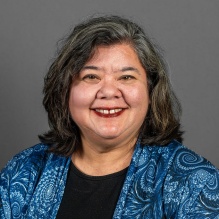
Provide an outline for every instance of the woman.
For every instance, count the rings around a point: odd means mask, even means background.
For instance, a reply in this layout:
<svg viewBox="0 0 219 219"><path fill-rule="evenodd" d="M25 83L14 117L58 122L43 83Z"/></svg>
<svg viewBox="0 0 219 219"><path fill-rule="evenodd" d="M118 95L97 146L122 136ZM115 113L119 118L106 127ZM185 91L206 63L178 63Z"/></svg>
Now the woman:
<svg viewBox="0 0 219 219"><path fill-rule="evenodd" d="M164 62L158 50L148 38L140 27L131 21L115 16L105 16L91 19L75 27L63 46L45 78L44 99L43 103L48 114L50 131L40 137L41 143L20 153L14 157L2 171L0 186L1 201L0 212L1 218L156 218L219 218L219 171L206 160L183 146L179 120L180 105L171 88Z"/></svg>

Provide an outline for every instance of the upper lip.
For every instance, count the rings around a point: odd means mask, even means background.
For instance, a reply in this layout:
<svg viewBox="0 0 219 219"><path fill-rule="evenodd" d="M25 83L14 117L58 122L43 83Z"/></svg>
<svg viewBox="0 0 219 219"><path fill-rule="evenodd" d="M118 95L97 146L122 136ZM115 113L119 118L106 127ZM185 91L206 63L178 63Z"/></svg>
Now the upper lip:
<svg viewBox="0 0 219 219"><path fill-rule="evenodd" d="M102 106L104 107L99 106L101 107L93 107L89 109L94 110L111 110L115 109L113 110L118 109L127 109L128 107L115 106L111 107L113 106L106 107L108 106Z"/></svg>

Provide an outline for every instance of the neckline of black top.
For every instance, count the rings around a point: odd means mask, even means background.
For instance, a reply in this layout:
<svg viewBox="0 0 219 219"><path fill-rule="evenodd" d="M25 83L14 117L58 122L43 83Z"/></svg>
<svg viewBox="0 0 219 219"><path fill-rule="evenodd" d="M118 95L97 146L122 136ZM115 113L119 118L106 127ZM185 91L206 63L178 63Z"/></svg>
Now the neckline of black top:
<svg viewBox="0 0 219 219"><path fill-rule="evenodd" d="M126 167L126 168L114 173L109 174L101 176L94 176L88 175L82 172L75 166L73 162L71 162L70 169L70 171L73 171L78 177L83 178L87 180L91 180L100 181L114 178L119 176L124 175L127 173L128 167Z"/></svg>

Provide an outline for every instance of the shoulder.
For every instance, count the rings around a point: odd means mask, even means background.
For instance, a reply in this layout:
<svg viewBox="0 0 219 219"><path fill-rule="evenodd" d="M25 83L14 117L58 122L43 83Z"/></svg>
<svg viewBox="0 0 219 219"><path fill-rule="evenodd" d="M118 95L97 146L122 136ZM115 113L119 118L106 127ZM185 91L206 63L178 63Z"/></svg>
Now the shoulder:
<svg viewBox="0 0 219 219"><path fill-rule="evenodd" d="M5 218L1 215L9 215L6 217L10 218L13 217L12 214L23 218L32 200L33 204L32 209L38 209L38 205L47 203L49 204L48 200L52 197L54 197L50 194L54 194L54 190L61 191L64 189L64 185L66 178L70 159L66 157L59 156L52 153L48 152L48 146L43 144L38 144L21 152L13 157L2 171L0 175L0 218ZM13 211L14 206L18 207L17 211ZM61 193L56 193L59 195ZM59 199L57 197L56 201Z"/></svg>
<svg viewBox="0 0 219 219"><path fill-rule="evenodd" d="M61 166L65 165L66 162L68 162L68 157L65 157L54 154L49 152L48 150L49 146L41 143L24 150L13 157L2 170L0 174L0 184L5 177L9 181L12 177L14 180L16 175L17 176L24 174L26 175L30 174L31 178L34 176L36 177L37 174L41 174L43 170L53 169L53 167L57 166Z"/></svg>
<svg viewBox="0 0 219 219"><path fill-rule="evenodd" d="M175 172L183 174L191 174L191 172L196 172L199 170L204 170L210 172L218 172L218 169L213 165L206 159L200 155L189 149L182 144L175 140L173 140L169 145L163 146L156 145L152 146L142 146L142 149L140 157L146 157L156 161L156 164L161 163L165 164L167 171L171 172ZM146 163L147 163L147 159L144 159Z"/></svg>
<svg viewBox="0 0 219 219"><path fill-rule="evenodd" d="M187 215L187 217L196 218L201 218L205 215L211 215L211 218L218 216L219 202L219 170L208 161L208 160L197 154L193 151L183 146L179 146L172 157L171 161L168 168L164 182L163 188L164 200L166 212L170 212L170 208L173 216L173 209L176 209L175 213L179 218L183 218L183 215Z"/></svg>
<svg viewBox="0 0 219 219"><path fill-rule="evenodd" d="M13 157L6 165L2 170L0 174L0 189L11 187L10 186L11 183L15 183L27 180L35 181L43 168L48 159L49 155L47 152L48 146L43 144L38 144L34 146L24 150Z"/></svg>
<svg viewBox="0 0 219 219"><path fill-rule="evenodd" d="M200 155L199 155L193 151L183 146L183 147L178 149L175 154L172 165L172 169L175 169L176 172L180 172L182 174L190 174L194 172L198 172L201 171L204 175L204 172L212 173L218 173L218 169L213 165L206 159Z"/></svg>
<svg viewBox="0 0 219 219"><path fill-rule="evenodd" d="M188 179L196 177L198 181L196 181L196 185L198 182L203 184L203 185L209 182L209 177L211 178L213 175L218 177L219 175L219 170L206 159L200 155L189 149L179 143L178 144L180 144L177 146L175 151L172 156L171 161L169 164L168 174L172 176L173 177L180 177L184 179ZM195 181L193 181L189 183L195 183Z"/></svg>
<svg viewBox="0 0 219 219"><path fill-rule="evenodd" d="M11 214L9 209L10 204L12 200L16 200L24 204L25 200L26 194L34 189L34 184L35 184L44 165L45 161L47 146L42 144L38 144L19 153L12 158L2 170L0 174L0 217L3 217L3 209L5 209L9 219Z"/></svg>
<svg viewBox="0 0 219 219"><path fill-rule="evenodd" d="M137 144L124 184L120 200L121 205L117 209L118 212L123 211L124 216L135 218L143 216L149 218L160 218L164 215L168 218L176 218L180 219L187 218L209 218L215 218L218 216L219 202L219 174L217 168L205 159L187 148L177 141L172 141L169 145L163 146L158 145L150 146ZM121 208L125 202L125 207L121 209Z"/></svg>
<svg viewBox="0 0 219 219"><path fill-rule="evenodd" d="M47 152L48 146L43 144L38 144L26 149L19 153L14 156L6 165L2 170L1 173L1 175L7 173L19 171L25 167L25 169L32 168L33 168L36 166L40 166L44 162L47 155Z"/></svg>
<svg viewBox="0 0 219 219"><path fill-rule="evenodd" d="M135 152L134 159L137 158L136 161L136 166L139 166L139 163L144 165L140 165L142 166L148 166L149 163L154 163L155 167L164 173L164 171L166 172L175 161L177 155L179 151L183 150L187 150L182 144L174 140L167 145L166 146L154 145L153 146L143 145L138 146L138 147Z"/></svg>
<svg viewBox="0 0 219 219"><path fill-rule="evenodd" d="M4 187L6 184L8 188L8 185L12 182L16 182L25 178L28 181L36 181L40 176L43 172L47 172L56 171L53 169L63 169L64 167L68 167L68 165L70 158L59 155L57 155L48 151L49 146L41 143L24 150L13 157L2 170L0 173L0 188Z"/></svg>

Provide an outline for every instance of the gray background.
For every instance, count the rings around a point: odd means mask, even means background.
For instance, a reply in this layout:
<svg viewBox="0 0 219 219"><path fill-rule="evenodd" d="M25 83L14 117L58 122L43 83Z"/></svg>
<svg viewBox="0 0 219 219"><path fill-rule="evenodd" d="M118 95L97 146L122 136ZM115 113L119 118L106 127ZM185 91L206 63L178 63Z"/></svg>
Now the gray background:
<svg viewBox="0 0 219 219"><path fill-rule="evenodd" d="M219 119L218 114L219 110L218 97L219 89L218 82L219 76L218 72L219 54L219 0L188 0L184 1L168 0L141 0L110 0L106 1L102 0L84 1L62 0L32 1L28 0L10 1L2 1L0 3L0 123L0 169L15 154L23 149L38 143L37 135L47 130L47 118L41 103L42 97L43 78L51 63L55 53L57 41L69 33L71 27L94 13L106 13L123 15L133 19L145 27L146 31L161 45L165 52L165 56L169 66L171 80L183 107L182 124L185 131L185 145L207 158L219 168L219 148L217 140Z"/></svg>

